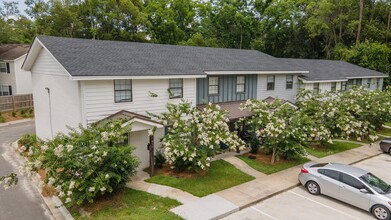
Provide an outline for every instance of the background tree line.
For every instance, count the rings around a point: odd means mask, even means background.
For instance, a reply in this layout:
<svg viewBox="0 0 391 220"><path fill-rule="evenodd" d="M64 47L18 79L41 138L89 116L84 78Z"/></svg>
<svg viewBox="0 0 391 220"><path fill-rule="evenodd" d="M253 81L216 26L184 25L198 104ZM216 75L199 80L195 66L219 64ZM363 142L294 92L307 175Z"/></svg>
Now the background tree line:
<svg viewBox="0 0 391 220"><path fill-rule="evenodd" d="M27 6L26 15L21 14L17 7L17 2L4 2L0 7L0 43L30 43L35 35L47 35L93 39L148 42L170 44L249 49L255 49L279 57L312 58L338 59L343 60L386 73L391 74L391 34L390 30L391 0L24 0Z"/></svg>

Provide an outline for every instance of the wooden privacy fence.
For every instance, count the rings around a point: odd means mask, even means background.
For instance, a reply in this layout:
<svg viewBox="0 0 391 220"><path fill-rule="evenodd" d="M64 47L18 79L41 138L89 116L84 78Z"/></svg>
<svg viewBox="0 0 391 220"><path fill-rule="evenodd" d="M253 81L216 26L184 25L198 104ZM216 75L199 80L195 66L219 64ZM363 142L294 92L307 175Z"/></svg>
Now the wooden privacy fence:
<svg viewBox="0 0 391 220"><path fill-rule="evenodd" d="M32 94L27 94L23 95L19 95L5 96L0 97L0 112L14 111L24 109L33 108L33 98Z"/></svg>

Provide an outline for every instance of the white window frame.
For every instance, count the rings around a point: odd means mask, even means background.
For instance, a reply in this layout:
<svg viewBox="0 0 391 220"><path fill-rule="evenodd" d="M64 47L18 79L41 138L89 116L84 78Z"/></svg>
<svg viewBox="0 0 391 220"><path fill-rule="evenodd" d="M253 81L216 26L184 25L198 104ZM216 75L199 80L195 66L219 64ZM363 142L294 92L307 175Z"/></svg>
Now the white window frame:
<svg viewBox="0 0 391 220"><path fill-rule="evenodd" d="M183 98L183 79L181 78L177 78L175 79L169 79L169 87L168 92L169 90L169 98L172 99L179 98ZM175 90L180 90L180 92L179 94L175 94L173 91Z"/></svg>
<svg viewBox="0 0 391 220"><path fill-rule="evenodd" d="M267 91L271 91L275 90L275 75L267 75L266 79L267 78L266 82L267 80L267 85L266 87Z"/></svg>
<svg viewBox="0 0 391 220"><path fill-rule="evenodd" d="M245 93L246 81L246 76L242 75L238 76L236 76L236 93ZM243 79L244 80L239 80L239 79ZM242 82L239 82L240 81Z"/></svg>
<svg viewBox="0 0 391 220"><path fill-rule="evenodd" d="M294 77L293 75L286 75L286 89L293 89L293 85Z"/></svg>
<svg viewBox="0 0 391 220"><path fill-rule="evenodd" d="M8 73L7 63L5 62L0 62L0 73ZM4 70L6 71L1 71Z"/></svg>
<svg viewBox="0 0 391 220"><path fill-rule="evenodd" d="M130 79L118 79L120 80L115 80L113 81L114 87L114 99L115 103L116 103L133 102L133 91L132 80ZM127 91L130 92L130 98L126 99L118 99L117 101L117 95L115 94L125 92ZM124 88L116 89L116 83L125 82L125 81L128 82L130 82L130 88ZM126 83L125 84L126 87Z"/></svg>
<svg viewBox="0 0 391 220"><path fill-rule="evenodd" d="M333 92L337 91L337 83L335 82L331 82L331 91Z"/></svg>
<svg viewBox="0 0 391 220"><path fill-rule="evenodd" d="M0 96L8 96L12 95L12 86L11 88L11 92L10 90L10 86L12 85L0 85Z"/></svg>
<svg viewBox="0 0 391 220"><path fill-rule="evenodd" d="M207 78L208 82L208 95L211 96L215 96L219 95L219 77L217 76L211 76ZM215 84L211 84L212 79L217 79L213 81L217 82ZM211 88L213 88L213 90L211 93ZM214 92L215 91L217 92Z"/></svg>
<svg viewBox="0 0 391 220"><path fill-rule="evenodd" d="M319 92L320 83L313 83L313 92L316 94L320 93Z"/></svg>

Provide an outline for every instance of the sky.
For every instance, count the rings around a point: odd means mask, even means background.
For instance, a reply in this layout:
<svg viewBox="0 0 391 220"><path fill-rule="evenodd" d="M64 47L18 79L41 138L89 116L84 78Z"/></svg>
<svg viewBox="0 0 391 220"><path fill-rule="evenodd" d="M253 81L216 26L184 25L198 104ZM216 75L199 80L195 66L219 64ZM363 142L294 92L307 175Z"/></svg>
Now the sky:
<svg viewBox="0 0 391 220"><path fill-rule="evenodd" d="M19 10L21 14L26 15L25 10L27 6L25 5L24 0L17 0L19 4Z"/></svg>

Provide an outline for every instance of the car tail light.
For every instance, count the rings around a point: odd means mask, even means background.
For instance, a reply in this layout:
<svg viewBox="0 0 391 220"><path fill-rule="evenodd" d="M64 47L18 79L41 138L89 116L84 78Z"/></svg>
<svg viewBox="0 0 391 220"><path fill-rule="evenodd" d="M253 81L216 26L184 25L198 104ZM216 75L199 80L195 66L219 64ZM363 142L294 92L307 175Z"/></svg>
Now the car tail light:
<svg viewBox="0 0 391 220"><path fill-rule="evenodd" d="M307 169L303 168L301 168L301 173L308 173L309 171Z"/></svg>

